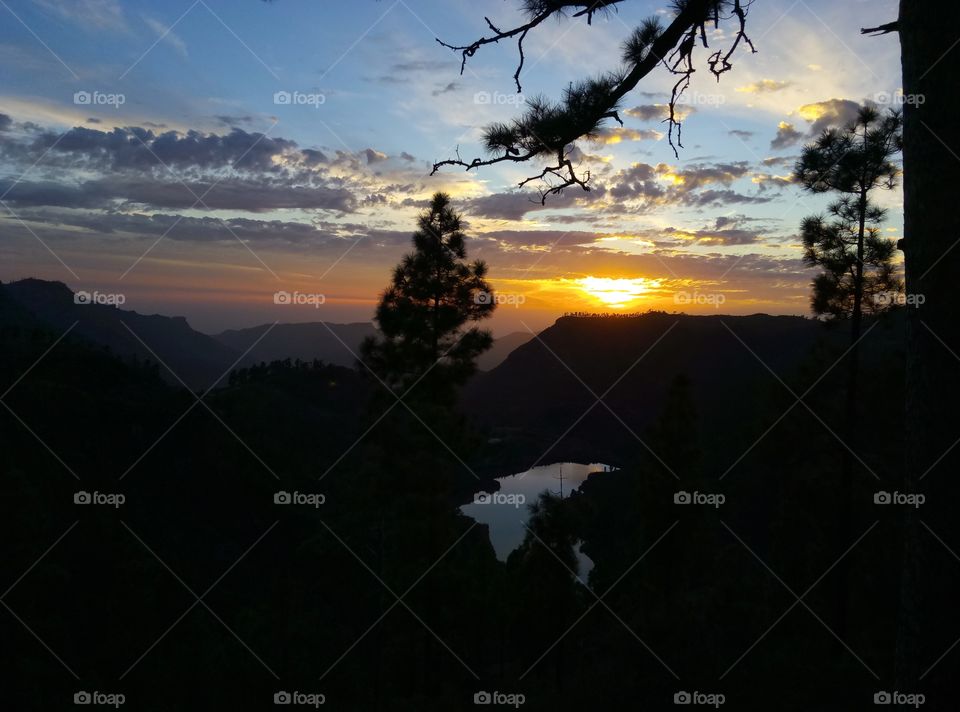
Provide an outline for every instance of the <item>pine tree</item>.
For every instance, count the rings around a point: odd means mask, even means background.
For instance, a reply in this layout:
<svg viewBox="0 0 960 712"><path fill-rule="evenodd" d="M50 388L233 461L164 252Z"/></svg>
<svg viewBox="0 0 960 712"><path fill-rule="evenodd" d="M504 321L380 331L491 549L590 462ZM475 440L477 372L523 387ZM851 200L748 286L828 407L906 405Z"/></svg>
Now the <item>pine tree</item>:
<svg viewBox="0 0 960 712"><path fill-rule="evenodd" d="M861 248L858 201L846 195L828 206L829 217L811 215L801 222L801 237L804 248L804 262L809 266L823 268L823 272L816 276L812 281L811 310L818 315L827 315L835 319L852 318L856 309L868 314L886 311L898 303L896 296L903 292L903 282L897 275L893 259L896 246L893 240L882 237L879 227L885 216L885 210L867 201L866 205L862 243L862 259L858 259L858 252Z"/></svg>
<svg viewBox="0 0 960 712"><path fill-rule="evenodd" d="M449 196L439 192L433 197L430 209L419 217L417 232L413 236L414 251L406 255L395 269L391 285L383 293L375 316L381 335L368 338L362 346L363 362L400 397L410 391L409 398L444 405L451 404L457 386L462 385L476 369L475 359L493 344L490 332L469 324L491 317L495 307L492 291L485 279L487 268L483 261L467 262L462 217L451 208Z"/></svg>
<svg viewBox="0 0 960 712"><path fill-rule="evenodd" d="M884 218L883 210L869 202L869 194L876 188L893 189L896 185L899 169L892 159L902 148L902 116L894 110L883 116L872 106L863 106L855 120L845 127L827 129L811 144L805 146L794 170L794 178L807 190L814 193L835 192L841 197L829 206L832 222L820 216L804 218L801 229L808 264L823 266L827 269L814 283L812 305L815 312L851 316L851 343L858 342L864 307L865 286L899 286L893 276L892 261L893 243L884 244L877 228ZM872 276L865 271L869 263L873 269Z"/></svg>
<svg viewBox="0 0 960 712"><path fill-rule="evenodd" d="M901 171L891 159L902 149L902 115L895 110L883 115L870 105L861 107L855 120L845 127L827 129L812 144L805 146L794 170L794 177L804 188L813 193L835 192L841 197L830 206L833 222L820 217L805 218L801 229L808 263L824 266L826 270L814 280L811 304L815 312L849 317L851 345L847 354L847 381L843 427L843 445L838 497L843 506L836 525L836 545L840 551L850 544L853 503L854 453L858 450L860 420L858 412L861 326L864 309L864 296L879 288L893 287L898 292L902 288L893 273L892 261L893 243L882 240L877 229L884 213L869 201L870 192L878 188L893 189ZM838 633L843 636L847 623L847 591L850 578L850 563L846 559L838 567L836 594L838 609Z"/></svg>

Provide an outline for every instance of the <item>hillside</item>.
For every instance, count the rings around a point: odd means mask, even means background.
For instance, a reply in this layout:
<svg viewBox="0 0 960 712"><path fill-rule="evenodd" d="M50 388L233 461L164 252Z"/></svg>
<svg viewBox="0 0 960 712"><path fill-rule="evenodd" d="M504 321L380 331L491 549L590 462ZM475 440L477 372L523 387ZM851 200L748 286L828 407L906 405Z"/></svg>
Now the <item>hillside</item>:
<svg viewBox="0 0 960 712"><path fill-rule="evenodd" d="M221 344L239 353L244 353L253 346L241 364L287 359L310 361L318 359L331 364L349 367L354 365L363 339L376 333L375 328L369 323L340 324L312 322L302 323L278 324L271 329L271 325L267 324L243 329L225 331L212 337ZM268 329L270 335L257 342Z"/></svg>
<svg viewBox="0 0 960 712"><path fill-rule="evenodd" d="M73 291L63 283L32 279L25 279L0 286L5 298L12 305L3 311L3 319L14 318L22 324L26 316L59 335L75 324L70 334L108 349L118 356L157 361L151 351L193 389L207 388L228 370L239 355L235 350L191 328L185 318L142 314L105 304L79 304L75 302ZM177 382L162 366L161 375L168 381Z"/></svg>
<svg viewBox="0 0 960 712"><path fill-rule="evenodd" d="M478 358L477 364L480 371L490 371L498 366L516 349L534 338L533 334L528 331L512 332L495 339L492 347Z"/></svg>
<svg viewBox="0 0 960 712"><path fill-rule="evenodd" d="M615 318L564 317L516 350L492 372L479 374L464 390L464 411L502 445L495 467L524 469L542 456L544 462L572 460L587 462L607 459L614 465L625 451L640 454L644 448L634 435L646 439L645 432L662 410L668 388L676 376L687 376L692 382L702 437L708 448L751 437L742 425L768 394L789 394L769 371L786 380L808 360L821 357L816 347L831 355L822 366L825 371L846 344L846 331L826 328L820 321L788 316L696 316L654 313ZM890 329L879 328L863 341L867 359L872 345L890 337ZM595 400L610 389L603 401L609 409Z"/></svg>

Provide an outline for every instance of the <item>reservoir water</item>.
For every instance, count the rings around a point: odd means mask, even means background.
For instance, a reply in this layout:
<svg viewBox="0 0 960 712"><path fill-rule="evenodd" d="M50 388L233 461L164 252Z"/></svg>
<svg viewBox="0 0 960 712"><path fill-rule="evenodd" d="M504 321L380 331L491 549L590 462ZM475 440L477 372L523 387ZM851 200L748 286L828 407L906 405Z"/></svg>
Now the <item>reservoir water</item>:
<svg viewBox="0 0 960 712"><path fill-rule="evenodd" d="M491 496L484 497L482 493L476 493L474 502L460 507L463 513L488 526L491 542L498 558L504 562L510 553L523 542L529 517L527 505L533 503L542 492L547 491L567 497L592 473L612 470L610 466L599 463L588 464L565 462L535 467L527 471L497 478L501 488ZM579 576L584 582L594 563L581 552L579 542L576 551L580 564Z"/></svg>

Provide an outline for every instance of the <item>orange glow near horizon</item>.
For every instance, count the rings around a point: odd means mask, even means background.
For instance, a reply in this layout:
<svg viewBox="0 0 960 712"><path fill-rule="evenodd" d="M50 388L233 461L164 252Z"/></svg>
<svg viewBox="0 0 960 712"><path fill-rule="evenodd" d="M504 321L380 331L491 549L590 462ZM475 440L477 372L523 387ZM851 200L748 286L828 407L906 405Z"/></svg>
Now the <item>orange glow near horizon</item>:
<svg viewBox="0 0 960 712"><path fill-rule="evenodd" d="M589 276L577 280L578 287L594 301L598 302L604 306L618 309L627 307L648 296L651 290L659 288L661 284L660 280L650 279L642 277L636 278L609 278Z"/></svg>

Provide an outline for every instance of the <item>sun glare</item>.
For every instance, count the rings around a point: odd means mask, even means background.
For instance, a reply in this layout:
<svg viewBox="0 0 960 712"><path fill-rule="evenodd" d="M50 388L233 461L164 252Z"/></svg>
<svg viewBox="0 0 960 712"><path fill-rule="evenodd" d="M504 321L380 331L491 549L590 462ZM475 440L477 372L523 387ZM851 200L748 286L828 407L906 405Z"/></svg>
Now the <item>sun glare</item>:
<svg viewBox="0 0 960 712"><path fill-rule="evenodd" d="M608 307L617 308L623 308L644 297L652 290L660 286L659 280L653 280L645 278L605 278L589 276L578 280L579 287L590 297Z"/></svg>

